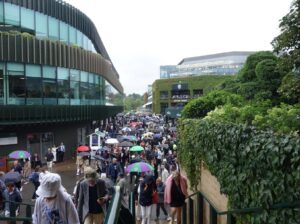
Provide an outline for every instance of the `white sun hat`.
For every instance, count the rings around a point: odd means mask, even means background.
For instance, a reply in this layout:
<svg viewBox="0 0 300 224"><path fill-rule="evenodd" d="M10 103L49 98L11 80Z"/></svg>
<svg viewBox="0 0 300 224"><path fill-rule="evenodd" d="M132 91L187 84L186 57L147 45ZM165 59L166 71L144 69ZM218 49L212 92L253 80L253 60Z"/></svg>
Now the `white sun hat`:
<svg viewBox="0 0 300 224"><path fill-rule="evenodd" d="M61 178L58 174L54 173L47 173L43 178L36 192L37 195L44 198L47 197L53 197L57 195L58 190L62 189L61 182Z"/></svg>

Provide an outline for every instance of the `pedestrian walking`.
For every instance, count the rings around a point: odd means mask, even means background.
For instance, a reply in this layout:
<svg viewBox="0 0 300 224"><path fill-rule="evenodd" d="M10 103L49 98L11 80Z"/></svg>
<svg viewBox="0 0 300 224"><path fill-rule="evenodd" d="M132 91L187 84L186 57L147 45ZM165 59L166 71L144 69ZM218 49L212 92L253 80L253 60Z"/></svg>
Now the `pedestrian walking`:
<svg viewBox="0 0 300 224"><path fill-rule="evenodd" d="M156 208L156 220L159 220L160 212L160 208L162 209L164 213L167 218L168 221L172 220L171 219L171 217L169 217L167 212L164 206L164 191L165 187L159 176L156 181L156 187L159 198Z"/></svg>
<svg viewBox="0 0 300 224"><path fill-rule="evenodd" d="M140 183L139 196L139 204L141 205L142 223L143 224L150 224L150 219L152 204L152 195L154 191L153 184L154 184L153 177L151 176L145 176L145 177L141 184Z"/></svg>
<svg viewBox="0 0 300 224"><path fill-rule="evenodd" d="M59 223L80 224L77 212L69 194L67 194L61 184L61 178L58 174L52 173L48 173L44 175L44 176L36 193L39 196L36 201L33 215L32 216L32 224L38 224Z"/></svg>
<svg viewBox="0 0 300 224"><path fill-rule="evenodd" d="M52 149L50 148L48 148L48 151L45 156L45 159L47 163L47 167L49 172L52 172L53 164L54 154L53 156Z"/></svg>
<svg viewBox="0 0 300 224"><path fill-rule="evenodd" d="M90 167L87 167L84 172L85 178L80 184L78 203L78 207L77 208L79 217L81 222L85 224L102 224L104 220L105 206L104 206L108 199L107 189L104 180L99 179L98 175L96 171Z"/></svg>
<svg viewBox="0 0 300 224"><path fill-rule="evenodd" d="M10 180L6 180L5 182L6 188L3 193L3 199L5 200L4 207L4 215L7 217L15 217L18 215L19 211L19 204L16 203L22 203L22 198L20 193L14 182ZM9 221L8 223L10 223Z"/></svg>
<svg viewBox="0 0 300 224"><path fill-rule="evenodd" d="M108 171L108 176L115 184L117 179L117 178L120 173L123 173L123 169L122 169L120 164L118 163L116 158L113 158L112 162L109 166Z"/></svg>
<svg viewBox="0 0 300 224"><path fill-rule="evenodd" d="M165 165L161 165L161 171L162 169L161 174L161 179L164 184L165 184L167 179L169 176L169 172L166 168Z"/></svg>
<svg viewBox="0 0 300 224"><path fill-rule="evenodd" d="M40 168L42 164L40 159L37 153L33 153L35 154L31 157L31 165L32 169L35 169L36 166L40 166Z"/></svg>
<svg viewBox="0 0 300 224"><path fill-rule="evenodd" d="M39 171L40 167L38 166L37 166L34 171L34 173L33 171L29 177L29 181L32 182L33 186L34 184L34 189L32 197L32 201L36 201L34 200L37 198L36 191L38 188L40 184L39 179L39 175L40 175Z"/></svg>
<svg viewBox="0 0 300 224"><path fill-rule="evenodd" d="M31 173L31 164L28 158L26 158L25 161L22 173L23 177L25 181L24 185L25 184L29 183L28 182L28 179Z"/></svg>
<svg viewBox="0 0 300 224"><path fill-rule="evenodd" d="M181 216L182 206L183 206L185 202L185 198L187 197L187 179L178 172L180 171L175 170L168 178L166 181L165 191L164 200L167 204L170 204L172 221L174 221L176 215L177 220L177 224L181 224Z"/></svg>

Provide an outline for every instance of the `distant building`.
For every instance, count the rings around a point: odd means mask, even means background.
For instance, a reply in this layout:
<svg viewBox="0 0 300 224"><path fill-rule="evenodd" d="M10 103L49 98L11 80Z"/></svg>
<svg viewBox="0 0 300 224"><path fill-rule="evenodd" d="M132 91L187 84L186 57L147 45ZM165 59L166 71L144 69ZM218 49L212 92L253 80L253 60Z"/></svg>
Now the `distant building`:
<svg viewBox="0 0 300 224"><path fill-rule="evenodd" d="M178 65L170 65L160 66L160 79L156 80L152 85L153 96L152 105L153 112L165 114L174 118L180 116L180 112L182 109L190 100L206 94L215 88L226 80L231 79L233 75L237 74L243 66L248 56L255 52L244 51L239 52L229 52L193 57L185 58L180 61Z"/></svg>
<svg viewBox="0 0 300 224"><path fill-rule="evenodd" d="M238 51L236 52L228 52L208 55L193 57L185 58L180 61L178 65L170 65L160 66L160 78L163 79L178 77L192 76L207 75L211 74L216 75L228 75L237 74L244 64L246 60L249 55L255 52L243 51Z"/></svg>

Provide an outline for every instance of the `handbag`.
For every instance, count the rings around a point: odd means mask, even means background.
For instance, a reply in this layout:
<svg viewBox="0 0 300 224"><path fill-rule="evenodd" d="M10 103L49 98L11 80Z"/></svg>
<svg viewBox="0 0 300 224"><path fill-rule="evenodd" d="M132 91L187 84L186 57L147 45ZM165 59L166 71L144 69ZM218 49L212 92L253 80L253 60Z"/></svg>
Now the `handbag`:
<svg viewBox="0 0 300 224"><path fill-rule="evenodd" d="M159 196L157 191L154 191L152 195L152 202L153 204L157 204L159 201Z"/></svg>

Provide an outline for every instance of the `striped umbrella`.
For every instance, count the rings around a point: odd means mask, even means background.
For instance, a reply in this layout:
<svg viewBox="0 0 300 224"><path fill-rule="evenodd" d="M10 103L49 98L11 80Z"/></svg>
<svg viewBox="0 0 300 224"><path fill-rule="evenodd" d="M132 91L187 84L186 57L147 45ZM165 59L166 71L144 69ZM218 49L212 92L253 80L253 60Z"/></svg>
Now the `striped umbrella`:
<svg viewBox="0 0 300 224"><path fill-rule="evenodd" d="M14 151L9 154L8 157L14 159L23 159L30 158L30 153L26 151L22 150L16 150L18 151Z"/></svg>
<svg viewBox="0 0 300 224"><path fill-rule="evenodd" d="M126 172L145 172L152 171L155 169L152 166L147 163L143 162L136 162L138 163L134 163L130 165L126 168Z"/></svg>

